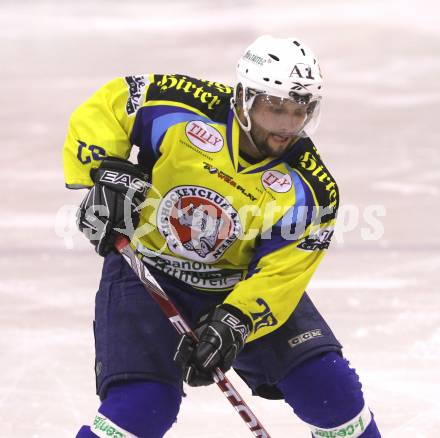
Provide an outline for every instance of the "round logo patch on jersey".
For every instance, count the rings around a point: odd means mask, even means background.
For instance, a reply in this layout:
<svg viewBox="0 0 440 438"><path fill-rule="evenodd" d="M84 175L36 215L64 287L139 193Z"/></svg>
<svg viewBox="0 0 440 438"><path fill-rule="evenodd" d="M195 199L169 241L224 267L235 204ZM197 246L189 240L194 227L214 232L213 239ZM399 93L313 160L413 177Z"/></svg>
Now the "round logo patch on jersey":
<svg viewBox="0 0 440 438"><path fill-rule="evenodd" d="M290 175L274 170L270 170L265 172L262 176L262 183L265 188L268 188L278 193L283 193L287 192L291 189L292 185L292 179Z"/></svg>
<svg viewBox="0 0 440 438"><path fill-rule="evenodd" d="M224 197L210 189L197 186L179 186L168 192L159 205L157 220L158 229L167 242L169 249L176 254L194 260L206 263L212 263L219 259L222 255L237 239L241 233L242 227L238 213Z"/></svg>
<svg viewBox="0 0 440 438"><path fill-rule="evenodd" d="M191 121L187 123L185 129L186 135L189 141L195 146L207 152L219 152L222 148L224 144L224 140L223 137L217 129L201 121Z"/></svg>

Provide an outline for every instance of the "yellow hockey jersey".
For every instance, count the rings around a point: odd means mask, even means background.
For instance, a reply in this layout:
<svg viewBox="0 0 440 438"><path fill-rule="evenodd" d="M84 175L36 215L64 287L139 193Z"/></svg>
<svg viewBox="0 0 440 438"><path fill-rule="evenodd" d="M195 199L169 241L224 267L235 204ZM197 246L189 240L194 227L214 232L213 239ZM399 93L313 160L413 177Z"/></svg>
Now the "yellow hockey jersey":
<svg viewBox="0 0 440 438"><path fill-rule="evenodd" d="M132 244L144 262L204 292L229 292L225 302L237 307L254 321L253 331L248 342L274 331L285 322L294 310L330 242L338 205L338 188L310 139L302 137L283 158L250 163L239 155L239 126L230 107L233 89L226 85L176 74L168 75L149 74L115 79L106 84L72 114L63 154L66 186L70 188L91 188L90 172L106 156L128 158L134 145L138 148L138 163L143 170L151 175L151 185Z"/></svg>

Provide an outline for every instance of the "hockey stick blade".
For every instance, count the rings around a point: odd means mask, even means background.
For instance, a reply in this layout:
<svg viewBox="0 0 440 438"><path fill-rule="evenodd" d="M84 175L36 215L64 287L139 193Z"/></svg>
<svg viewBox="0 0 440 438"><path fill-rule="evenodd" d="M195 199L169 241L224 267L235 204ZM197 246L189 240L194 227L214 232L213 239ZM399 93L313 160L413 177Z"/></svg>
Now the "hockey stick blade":
<svg viewBox="0 0 440 438"><path fill-rule="evenodd" d="M168 297L166 293L152 275L146 266L136 255L130 244L129 240L124 235L119 235L116 240L115 247L131 267L142 283L149 294L158 304L176 330L180 334L189 334L193 339L197 341L197 336ZM213 373L214 381L239 414L254 436L262 438L270 438L269 434L223 372L217 367Z"/></svg>

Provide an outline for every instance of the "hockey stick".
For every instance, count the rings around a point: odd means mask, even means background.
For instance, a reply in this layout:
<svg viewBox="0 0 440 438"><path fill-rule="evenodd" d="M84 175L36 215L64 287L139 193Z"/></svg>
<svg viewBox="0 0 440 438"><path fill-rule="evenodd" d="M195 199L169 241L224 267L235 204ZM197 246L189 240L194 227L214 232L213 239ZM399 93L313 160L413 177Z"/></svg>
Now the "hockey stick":
<svg viewBox="0 0 440 438"><path fill-rule="evenodd" d="M169 298L166 293L152 275L142 261L138 258L133 250L130 246L129 241L125 236L119 235L116 240L115 247L128 263L131 267L153 299L157 302L171 323L179 334L189 334L193 339L197 341L197 336L191 329ZM269 434L262 425L231 383L220 369L216 368L213 373L213 377L215 382L229 401L234 407L255 437L270 438Z"/></svg>

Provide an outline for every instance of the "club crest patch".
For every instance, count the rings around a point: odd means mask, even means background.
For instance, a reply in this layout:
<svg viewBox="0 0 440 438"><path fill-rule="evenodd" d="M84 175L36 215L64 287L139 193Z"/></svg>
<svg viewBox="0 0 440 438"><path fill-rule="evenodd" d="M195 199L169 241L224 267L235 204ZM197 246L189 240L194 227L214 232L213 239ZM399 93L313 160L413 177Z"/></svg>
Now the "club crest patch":
<svg viewBox="0 0 440 438"><path fill-rule="evenodd" d="M157 220L158 229L167 242L169 249L176 254L194 260L206 263L213 263L220 258L225 251L235 242L242 232L242 227L239 216L228 200L213 190L197 186L178 186L166 194L159 206Z"/></svg>

